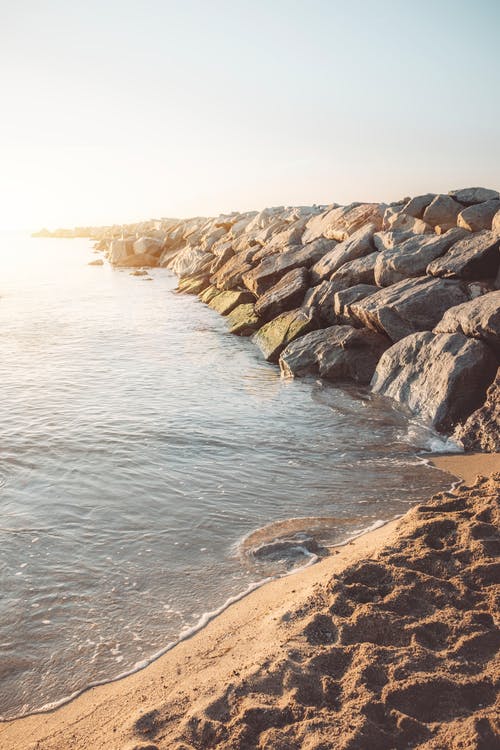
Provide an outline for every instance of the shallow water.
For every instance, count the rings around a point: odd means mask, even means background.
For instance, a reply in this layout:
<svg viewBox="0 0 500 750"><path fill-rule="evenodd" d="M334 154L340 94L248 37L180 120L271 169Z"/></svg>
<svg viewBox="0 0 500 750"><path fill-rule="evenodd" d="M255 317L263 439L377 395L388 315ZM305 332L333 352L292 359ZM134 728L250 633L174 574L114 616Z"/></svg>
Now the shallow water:
<svg viewBox="0 0 500 750"><path fill-rule="evenodd" d="M450 477L425 465L414 452L430 445L433 436L384 402L357 388L340 389L313 380L282 381L276 368L262 361L250 340L229 336L224 320L194 298L171 293L177 282L167 270L153 270L153 282L105 267L87 266L94 257L86 240L50 240L0 235L0 380L3 388L0 403L0 716L23 714L76 692L92 682L112 678L145 661L210 612L260 579L303 565L315 552L300 543L310 538L322 548L345 539L373 523L404 512L413 503L450 484ZM304 519L291 524L272 524L289 518ZM248 535L265 526L252 542Z"/></svg>

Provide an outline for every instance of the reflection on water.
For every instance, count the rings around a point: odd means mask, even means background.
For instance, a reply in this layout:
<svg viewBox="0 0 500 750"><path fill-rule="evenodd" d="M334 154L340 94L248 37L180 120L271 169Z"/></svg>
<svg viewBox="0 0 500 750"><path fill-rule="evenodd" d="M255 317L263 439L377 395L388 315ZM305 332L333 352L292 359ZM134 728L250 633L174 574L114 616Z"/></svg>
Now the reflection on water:
<svg viewBox="0 0 500 750"><path fill-rule="evenodd" d="M0 239L0 320L1 431L0 490L0 644L0 715L11 716L62 698L93 681L108 679L132 668L194 624L205 611L215 609L259 579L290 566L276 527L250 565L248 555L237 553L239 542L257 529L290 518L306 518L292 529L310 548L333 542L368 523L404 512L409 504L448 484L449 478L416 459L414 452L429 436L409 425L405 417L360 389L338 389L313 381L281 381L275 368L260 360L251 342L228 335L224 320L192 297L171 294L176 282L166 270L155 270L150 285L124 271L86 265L92 256L88 242L14 237ZM311 518L335 519L321 529ZM273 555L263 549L278 539Z"/></svg>

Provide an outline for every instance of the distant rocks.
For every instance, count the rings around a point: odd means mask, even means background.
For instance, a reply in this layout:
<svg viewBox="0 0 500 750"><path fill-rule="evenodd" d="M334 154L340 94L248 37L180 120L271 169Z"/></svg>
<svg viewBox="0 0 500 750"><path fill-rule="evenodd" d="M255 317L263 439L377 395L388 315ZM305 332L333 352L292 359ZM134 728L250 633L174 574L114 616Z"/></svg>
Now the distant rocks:
<svg viewBox="0 0 500 750"><path fill-rule="evenodd" d="M497 190L471 186L445 194L427 193L389 203L352 203L344 206L334 203L327 206L269 207L264 210L182 220L167 219L90 229L87 235L95 238L95 249L103 253L113 267L141 269L154 266L172 270L179 278L176 292L194 295L225 317L230 334L250 336L268 362L279 363L284 377L311 375L339 382L348 380L367 385L440 431L461 436L465 444L485 449L496 444L490 423L498 418L498 384L492 384L500 362L500 196ZM486 389L492 386L486 403Z"/></svg>
<svg viewBox="0 0 500 750"><path fill-rule="evenodd" d="M86 265L93 266L102 266L104 263L105 262L101 259L97 259L93 261L91 261Z"/></svg>

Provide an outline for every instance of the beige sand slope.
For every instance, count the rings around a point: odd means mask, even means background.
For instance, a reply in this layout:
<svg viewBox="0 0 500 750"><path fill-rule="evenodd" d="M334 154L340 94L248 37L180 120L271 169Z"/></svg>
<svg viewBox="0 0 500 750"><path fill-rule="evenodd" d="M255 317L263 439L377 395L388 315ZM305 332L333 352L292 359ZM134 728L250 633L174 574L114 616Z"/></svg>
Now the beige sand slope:
<svg viewBox="0 0 500 750"><path fill-rule="evenodd" d="M469 488L460 487L453 493L444 493L410 511L404 518L357 540L317 565L297 575L271 583L231 607L195 637L183 643L142 672L121 681L92 690L53 713L0 725L1 750L31 748L50 749L140 748L185 750L214 748L288 750L294 749L383 750L412 747L430 750L488 750L496 746L499 729L494 706L497 693L495 658L500 642L492 617L498 613L498 565L494 559L499 542L498 521L500 473Z"/></svg>

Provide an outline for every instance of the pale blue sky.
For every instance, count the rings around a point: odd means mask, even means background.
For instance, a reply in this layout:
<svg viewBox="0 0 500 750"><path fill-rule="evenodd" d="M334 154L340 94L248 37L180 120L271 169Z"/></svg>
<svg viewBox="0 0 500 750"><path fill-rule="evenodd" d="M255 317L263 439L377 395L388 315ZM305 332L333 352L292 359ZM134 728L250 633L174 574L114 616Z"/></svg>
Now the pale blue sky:
<svg viewBox="0 0 500 750"><path fill-rule="evenodd" d="M500 0L378 0L252 0L178 0L89 0L77 3L72 0L0 0L0 68L2 99L0 122L0 227L32 227L132 221L153 216L183 216L283 204L346 202L353 200L394 200L405 195L477 184L500 188Z"/></svg>

